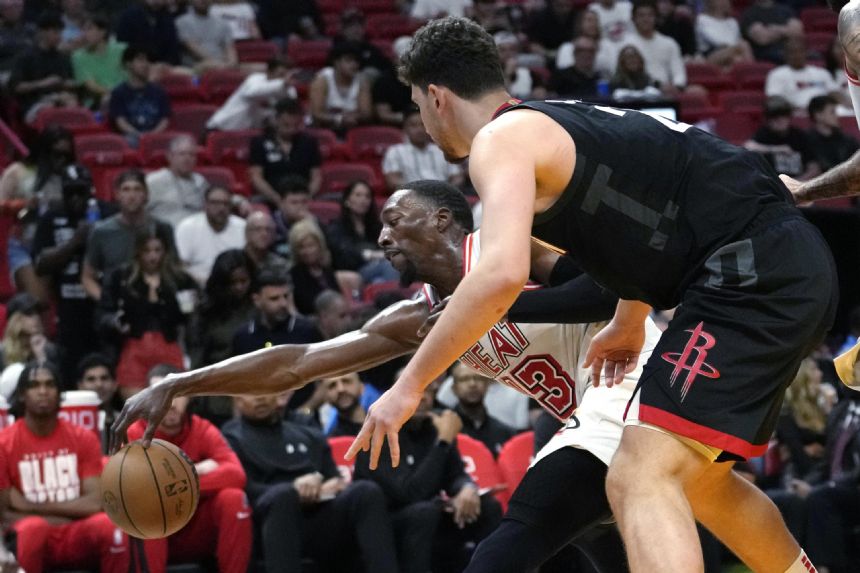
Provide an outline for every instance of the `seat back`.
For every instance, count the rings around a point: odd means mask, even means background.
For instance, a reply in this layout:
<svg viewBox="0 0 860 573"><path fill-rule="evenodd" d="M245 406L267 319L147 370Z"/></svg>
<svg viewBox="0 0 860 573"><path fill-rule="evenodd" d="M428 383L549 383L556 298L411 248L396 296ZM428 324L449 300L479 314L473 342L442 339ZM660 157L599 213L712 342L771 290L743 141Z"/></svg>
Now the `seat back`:
<svg viewBox="0 0 860 573"><path fill-rule="evenodd" d="M521 481L527 471L534 456L534 431L529 431L517 435L508 440L503 446L499 454L497 462L502 478L508 487L506 491L509 498Z"/></svg>
<svg viewBox="0 0 860 573"><path fill-rule="evenodd" d="M481 442L464 434L457 434L457 447L464 465L465 470L480 489L499 488L505 484L503 477L490 450ZM505 503L506 499L502 496L497 495L500 502ZM495 492L495 496L505 490Z"/></svg>
<svg viewBox="0 0 860 573"><path fill-rule="evenodd" d="M354 460L346 460L345 456L354 438L349 436L328 437L328 442L331 449L332 457L342 476L347 483L352 481L354 472L355 464Z"/></svg>

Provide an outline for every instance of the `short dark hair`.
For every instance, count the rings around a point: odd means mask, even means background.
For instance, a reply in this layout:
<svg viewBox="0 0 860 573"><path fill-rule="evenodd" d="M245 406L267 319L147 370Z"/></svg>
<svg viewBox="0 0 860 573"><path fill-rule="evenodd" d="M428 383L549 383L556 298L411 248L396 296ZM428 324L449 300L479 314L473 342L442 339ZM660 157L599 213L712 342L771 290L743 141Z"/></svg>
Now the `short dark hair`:
<svg viewBox="0 0 860 573"><path fill-rule="evenodd" d="M397 190L405 190L416 194L421 200L435 208L445 208L451 211L454 221L468 233L474 231L474 221L471 209L462 192L452 185L446 182L435 180L420 180L407 183L400 186Z"/></svg>
<svg viewBox="0 0 860 573"><path fill-rule="evenodd" d="M147 384L154 378L158 377L161 378L165 377L171 374L182 372L183 370L171 364L162 363L154 366L148 371L146 376Z"/></svg>
<svg viewBox="0 0 860 573"><path fill-rule="evenodd" d="M216 184L208 186L204 192L204 199L208 200L211 194L216 191L223 191L232 196L232 191L223 185L218 185Z"/></svg>
<svg viewBox="0 0 860 573"><path fill-rule="evenodd" d="M138 169L131 169L121 173L114 182L115 189L119 189L126 181L134 181L141 184L148 189L144 172Z"/></svg>
<svg viewBox="0 0 860 573"><path fill-rule="evenodd" d="M837 100L832 96L830 94L813 97L808 104L808 115L811 120L815 120L815 115L823 111L827 106L832 105L834 106L838 104Z"/></svg>
<svg viewBox="0 0 860 573"><path fill-rule="evenodd" d="M638 0L633 3L633 5L631 13L631 17L635 16L637 11L643 8L651 8L656 14L657 10L656 0Z"/></svg>
<svg viewBox="0 0 860 573"><path fill-rule="evenodd" d="M327 59L330 65L331 64L340 59L346 57L351 57L360 62L362 54L362 46L356 42L348 41L343 41L334 44L328 55Z"/></svg>
<svg viewBox="0 0 860 573"><path fill-rule="evenodd" d="M141 47L131 45L126 48L123 52L121 60L121 64L125 65L133 61L139 57L143 56L150 60L150 56L147 50Z"/></svg>
<svg viewBox="0 0 860 573"><path fill-rule="evenodd" d="M54 10L48 10L43 12L38 16L37 23L37 30L61 30L65 27L60 13Z"/></svg>
<svg viewBox="0 0 860 573"><path fill-rule="evenodd" d="M297 174L289 174L279 179L275 190L281 198L283 198L291 194L303 194L310 195L309 183L307 179Z"/></svg>
<svg viewBox="0 0 860 573"><path fill-rule="evenodd" d="M23 399L23 395L29 387L30 380L34 371L43 369L50 372L59 391L63 386L62 378L59 368L53 362L45 361L29 361L20 374L16 386L10 398L10 403L9 412L18 419L25 414Z"/></svg>
<svg viewBox="0 0 860 573"><path fill-rule="evenodd" d="M87 371L93 368L100 367L106 368L109 372L111 377L115 379L115 371L114 364L106 355L99 353L90 353L82 358L77 365L78 380L82 380Z"/></svg>
<svg viewBox="0 0 860 573"><path fill-rule="evenodd" d="M284 114L295 115L304 115L304 110L300 101L294 98L283 98L278 101L275 106L275 116L277 117Z"/></svg>
<svg viewBox="0 0 860 573"><path fill-rule="evenodd" d="M765 101L763 110L765 119L768 119L780 117L791 116L793 112L793 108L788 100L781 96L768 96Z"/></svg>
<svg viewBox="0 0 860 573"><path fill-rule="evenodd" d="M110 31L110 23L109 19L105 16L101 14L93 14L88 17L86 21L87 24L90 24L99 29L103 31Z"/></svg>
<svg viewBox="0 0 860 573"><path fill-rule="evenodd" d="M292 289L293 285L290 274L283 268L279 266L267 266L260 269L256 275L253 286L253 293L259 293L265 287L272 286L277 287L286 286Z"/></svg>
<svg viewBox="0 0 860 573"><path fill-rule="evenodd" d="M399 73L404 82L417 86L425 93L430 84L444 86L460 97L471 100L476 99L493 90L504 89L505 83L500 60L494 40L481 26L465 18L447 17L431 21L416 32L410 47L400 59Z"/></svg>

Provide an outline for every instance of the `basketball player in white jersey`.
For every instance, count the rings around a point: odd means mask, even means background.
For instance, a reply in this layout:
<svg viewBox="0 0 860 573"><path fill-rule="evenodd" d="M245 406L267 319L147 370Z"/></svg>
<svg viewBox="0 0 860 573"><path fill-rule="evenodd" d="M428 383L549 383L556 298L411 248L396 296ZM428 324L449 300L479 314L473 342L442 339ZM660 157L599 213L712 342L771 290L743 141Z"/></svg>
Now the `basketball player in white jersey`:
<svg viewBox="0 0 860 573"><path fill-rule="evenodd" d="M498 529L480 545L467 572L526 572L538 566L564 546L611 517L603 483L607 466L619 444L626 406L634 391L641 367L660 334L649 320L641 365L616 387L590 387L589 371L581 366L592 336L614 312L615 299L605 293L566 258L537 246L533 250L533 276L545 283L561 285L555 288L525 293L509 313L460 358L466 365L535 398L542 406L566 425L541 451L512 498L509 512ZM298 388L316 379L362 370L415 350L422 342L417 333L429 316L432 306L451 294L480 255L480 234L468 234L472 227L471 211L458 190L442 182L413 182L391 196L382 212L383 223L380 244L407 284L417 280L427 282L421 297L392 305L357 331L317 344L272 347L193 371L170 376L166 381L129 399L112 429L114 446L125 439L126 428L138 418L147 420L149 428L156 428L176 396L270 394ZM756 508L731 525L732 531L714 531L738 556L752 564L762 563L775 543L761 538L762 522L782 521L777 510L760 491L737 476L725 487L711 488L708 474L688 493L698 520L708 527L718 505L741 503ZM519 321L519 315L540 318L545 313L579 324L530 324ZM626 570L622 562L598 563L603 573ZM555 294L580 304L566 303L563 316L552 299ZM732 464L719 464L713 470L722 474L729 471ZM152 438L151 432L143 437L146 444ZM616 558L624 551L617 545Z"/></svg>

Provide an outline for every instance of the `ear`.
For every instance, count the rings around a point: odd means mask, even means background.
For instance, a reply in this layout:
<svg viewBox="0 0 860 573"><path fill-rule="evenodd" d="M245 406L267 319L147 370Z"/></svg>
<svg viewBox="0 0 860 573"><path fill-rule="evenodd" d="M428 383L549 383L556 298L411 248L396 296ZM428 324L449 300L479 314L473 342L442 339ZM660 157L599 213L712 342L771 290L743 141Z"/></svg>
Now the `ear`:
<svg viewBox="0 0 860 573"><path fill-rule="evenodd" d="M435 214L436 222L436 227L439 232L443 233L449 229L454 222L453 215L449 209L443 207L438 209Z"/></svg>
<svg viewBox="0 0 860 573"><path fill-rule="evenodd" d="M427 90L428 103L435 109L438 114L445 106L449 105L448 91L446 88L433 84L429 84Z"/></svg>

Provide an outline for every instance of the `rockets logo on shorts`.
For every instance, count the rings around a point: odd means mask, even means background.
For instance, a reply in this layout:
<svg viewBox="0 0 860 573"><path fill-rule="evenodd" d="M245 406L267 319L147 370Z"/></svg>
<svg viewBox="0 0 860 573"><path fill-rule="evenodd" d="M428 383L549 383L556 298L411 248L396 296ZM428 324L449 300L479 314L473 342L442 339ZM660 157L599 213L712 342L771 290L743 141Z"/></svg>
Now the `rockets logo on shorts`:
<svg viewBox="0 0 860 573"><path fill-rule="evenodd" d="M685 399L697 377L701 375L707 378L716 379L720 377L719 371L705 361L709 350L715 346L716 340L712 335L703 330L703 322L700 322L694 329L685 331L691 333L691 337L681 353L662 353L662 359L675 366L670 378L670 386L674 387L678 377L684 369L688 371L681 389L681 402Z"/></svg>

